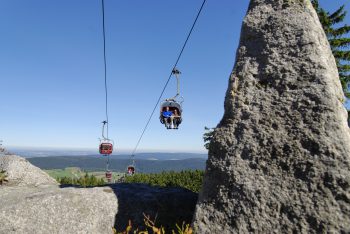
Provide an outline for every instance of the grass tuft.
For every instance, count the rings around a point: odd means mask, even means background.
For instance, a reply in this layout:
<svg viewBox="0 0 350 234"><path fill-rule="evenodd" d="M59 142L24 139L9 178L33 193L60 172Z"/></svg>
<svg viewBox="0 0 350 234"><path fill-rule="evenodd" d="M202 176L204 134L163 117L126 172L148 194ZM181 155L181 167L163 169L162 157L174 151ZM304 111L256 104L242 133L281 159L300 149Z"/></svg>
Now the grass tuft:
<svg viewBox="0 0 350 234"><path fill-rule="evenodd" d="M144 223L147 229L143 230L133 229L133 226L131 220L129 220L128 226L127 226L125 231L119 232L114 228L113 229L113 233L116 234L166 234L165 228L161 226L157 228L156 222L152 221L150 217L144 214ZM176 229L178 230L171 230L170 234L194 234L193 230L190 224L186 224L183 222L181 226L177 224L176 225Z"/></svg>

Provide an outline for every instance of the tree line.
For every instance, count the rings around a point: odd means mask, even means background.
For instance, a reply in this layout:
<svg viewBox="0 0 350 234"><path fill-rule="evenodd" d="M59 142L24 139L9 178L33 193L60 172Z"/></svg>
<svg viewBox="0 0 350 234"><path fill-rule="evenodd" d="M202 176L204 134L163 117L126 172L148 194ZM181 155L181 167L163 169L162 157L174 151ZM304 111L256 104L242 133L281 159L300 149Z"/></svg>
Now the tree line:
<svg viewBox="0 0 350 234"><path fill-rule="evenodd" d="M143 183L148 184L152 186L171 187L182 187L197 193L200 191L202 184L203 180L204 172L203 170L185 170L180 172L172 171L164 171L160 173L151 173L145 174L141 173L130 176L126 176L123 182L130 183ZM57 178L55 179L62 185L75 185L83 187L102 186L106 184L105 180L102 178L97 178L96 176L85 173L85 175L78 178L69 177L65 177Z"/></svg>
<svg viewBox="0 0 350 234"><path fill-rule="evenodd" d="M187 170L179 172L172 171L168 172L145 174L136 174L132 176L128 176L124 179L126 183L145 183L153 186L170 187L182 187L197 193L199 192L202 186L204 171L200 170Z"/></svg>
<svg viewBox="0 0 350 234"><path fill-rule="evenodd" d="M100 178L100 179L93 175L89 175L88 173L85 173L85 175L78 178L69 177L65 177L57 178L55 179L62 185L77 185L83 187L87 187L100 186L105 185L105 182L103 178Z"/></svg>

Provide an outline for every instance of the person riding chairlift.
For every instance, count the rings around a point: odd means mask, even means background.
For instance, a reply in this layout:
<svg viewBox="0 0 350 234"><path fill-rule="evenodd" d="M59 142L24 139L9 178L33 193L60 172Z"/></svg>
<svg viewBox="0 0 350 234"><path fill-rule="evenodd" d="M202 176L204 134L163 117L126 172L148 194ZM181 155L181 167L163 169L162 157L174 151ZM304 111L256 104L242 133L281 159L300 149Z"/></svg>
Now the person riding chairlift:
<svg viewBox="0 0 350 234"><path fill-rule="evenodd" d="M170 127L174 124L172 123L173 121L173 117L172 119L173 112L171 111L170 110L168 106L167 105L165 109L162 113L163 119L164 119L164 123L167 129L172 128Z"/></svg>
<svg viewBox="0 0 350 234"><path fill-rule="evenodd" d="M180 120L181 117L180 117L178 112L177 109L174 109L174 113L171 117L171 120L173 121L171 121L173 124L174 129L178 129L178 125L179 125L181 121Z"/></svg>
<svg viewBox="0 0 350 234"><path fill-rule="evenodd" d="M131 167L128 168L128 173L129 175L133 175L134 173L134 169Z"/></svg>

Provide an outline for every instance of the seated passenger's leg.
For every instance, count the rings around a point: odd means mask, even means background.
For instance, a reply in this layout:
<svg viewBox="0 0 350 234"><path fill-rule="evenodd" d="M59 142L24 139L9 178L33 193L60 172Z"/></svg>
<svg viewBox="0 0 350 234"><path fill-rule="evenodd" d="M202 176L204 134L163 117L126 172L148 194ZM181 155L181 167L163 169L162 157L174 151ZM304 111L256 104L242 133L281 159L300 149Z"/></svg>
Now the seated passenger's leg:
<svg viewBox="0 0 350 234"><path fill-rule="evenodd" d="M170 118L170 123L169 124L171 129L175 128L174 127L174 118L172 115Z"/></svg>
<svg viewBox="0 0 350 234"><path fill-rule="evenodd" d="M164 118L164 123L166 128L169 129L169 118Z"/></svg>

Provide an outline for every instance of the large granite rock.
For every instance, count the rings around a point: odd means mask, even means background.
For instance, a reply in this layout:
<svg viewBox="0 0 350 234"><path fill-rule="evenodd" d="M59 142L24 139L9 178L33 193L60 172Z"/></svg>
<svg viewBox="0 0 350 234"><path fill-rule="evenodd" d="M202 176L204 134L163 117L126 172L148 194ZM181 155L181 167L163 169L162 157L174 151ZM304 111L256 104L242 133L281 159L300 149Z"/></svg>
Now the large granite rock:
<svg viewBox="0 0 350 234"><path fill-rule="evenodd" d="M346 112L342 104L343 94L339 80L335 62L328 43L317 16L309 0L251 0L242 28L240 43L237 53L235 66L231 74L225 100L225 113L215 132L210 147L203 188L198 201L194 218L194 226L199 233L350 233L350 138Z"/></svg>

